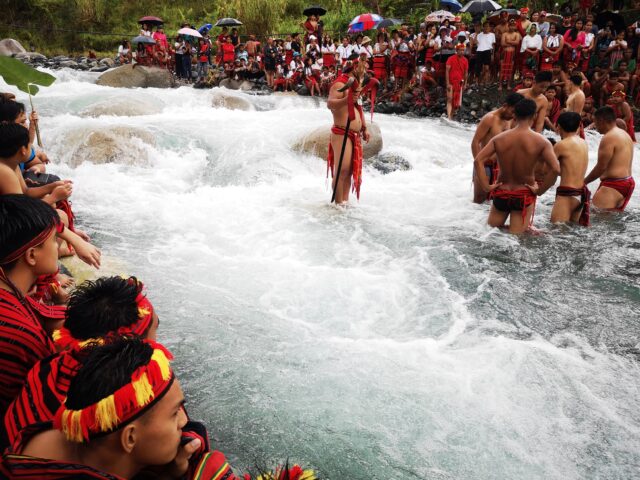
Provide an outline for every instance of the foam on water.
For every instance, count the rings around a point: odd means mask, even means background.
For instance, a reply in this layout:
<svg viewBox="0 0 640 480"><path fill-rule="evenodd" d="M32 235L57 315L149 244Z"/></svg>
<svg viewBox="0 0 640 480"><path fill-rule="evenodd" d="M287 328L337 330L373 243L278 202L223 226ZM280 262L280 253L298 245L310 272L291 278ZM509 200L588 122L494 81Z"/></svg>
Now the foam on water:
<svg viewBox="0 0 640 480"><path fill-rule="evenodd" d="M344 211L329 206L324 161L289 148L300 135L332 120L326 107L311 100L288 96L250 97L256 112L210 108L212 92L181 88L173 90L117 90L93 85L96 75L62 71L57 82L37 96L47 150L55 161L51 169L75 181L74 205L82 222L108 255L121 257L146 284L161 317L160 338L174 350L192 416L206 420L217 446L239 467L251 466L256 459L298 460L334 479L634 478L640 461L640 371L637 365L640 262L638 196L631 200L629 212L617 217L596 217L590 231L550 226L551 194L540 199L535 224L551 233L534 238L514 238L485 226L487 207L472 205L470 142L474 129L442 121L375 116L384 134L384 151L404 156L414 169L385 175L366 169L361 202ZM109 164L98 158L70 161L87 132L109 131L121 147ZM162 106L151 115L85 117L83 111L108 99ZM596 161L598 135L589 135L591 163ZM140 138L126 135L127 128L146 132Z"/></svg>

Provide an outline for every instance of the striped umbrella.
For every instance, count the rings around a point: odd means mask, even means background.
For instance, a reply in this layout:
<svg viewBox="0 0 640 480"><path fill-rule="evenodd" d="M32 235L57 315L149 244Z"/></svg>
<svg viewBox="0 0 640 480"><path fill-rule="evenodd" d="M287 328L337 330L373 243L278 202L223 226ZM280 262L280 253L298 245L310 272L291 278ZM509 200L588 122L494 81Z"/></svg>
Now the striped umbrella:
<svg viewBox="0 0 640 480"><path fill-rule="evenodd" d="M363 14L356 17L350 22L348 32L350 33L361 32L374 29L383 19L382 17L376 14L368 13L367 14Z"/></svg>

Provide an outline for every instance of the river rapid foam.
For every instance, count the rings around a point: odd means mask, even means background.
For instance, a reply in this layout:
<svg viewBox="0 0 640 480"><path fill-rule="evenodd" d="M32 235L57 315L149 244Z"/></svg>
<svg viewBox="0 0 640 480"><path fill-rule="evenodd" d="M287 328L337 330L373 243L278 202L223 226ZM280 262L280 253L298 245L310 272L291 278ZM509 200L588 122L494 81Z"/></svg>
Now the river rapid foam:
<svg viewBox="0 0 640 480"><path fill-rule="evenodd" d="M488 207L472 204L470 142L474 128L437 120L375 115L384 137L384 152L400 155L410 162L413 170L384 175L366 168L361 200L344 211L330 206L324 161L290 149L299 136L332 120L324 104L293 96L244 97L256 107L252 112L211 108L212 92L183 88L171 90L122 90L96 86L94 74L60 71L56 83L36 96L46 150L54 161L50 171L75 180L74 206L81 222L108 256L120 258L127 272L143 279L160 316L159 338L173 350L191 416L207 423L215 445L239 468L251 467L257 461L290 459L312 467L331 479L628 479L640 476L640 371L638 367L640 295L640 205L637 192L624 215L595 215L592 229L553 227L548 223L554 192L540 198L535 224L546 234L514 238L484 225ZM591 165L595 162L599 136L589 134ZM640 175L638 156L634 173Z"/></svg>

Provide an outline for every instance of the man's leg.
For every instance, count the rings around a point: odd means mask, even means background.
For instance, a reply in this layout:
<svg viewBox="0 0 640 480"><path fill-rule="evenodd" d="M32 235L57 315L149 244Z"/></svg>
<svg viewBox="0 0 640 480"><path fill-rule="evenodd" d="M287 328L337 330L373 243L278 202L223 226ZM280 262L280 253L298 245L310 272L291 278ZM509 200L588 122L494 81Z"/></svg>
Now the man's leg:
<svg viewBox="0 0 640 480"><path fill-rule="evenodd" d="M593 197L592 203L594 207L601 209L614 209L619 207L624 201L624 197L615 189L604 186L601 186L596 192Z"/></svg>
<svg viewBox="0 0 640 480"><path fill-rule="evenodd" d="M348 202L351 185L351 181L352 167L351 163L353 146L351 140L347 137L344 156L341 167L339 180L336 185L338 167L340 162L340 156L344 139L344 135L331 133L331 142L334 154L334 162L332 187L336 189L335 201L337 205Z"/></svg>
<svg viewBox="0 0 640 480"><path fill-rule="evenodd" d="M533 204L526 208L524 220L522 216L522 211L512 211L510 217L509 233L514 234L519 234L523 233L528 230L531 225L531 221L535 208L535 204Z"/></svg>
<svg viewBox="0 0 640 480"><path fill-rule="evenodd" d="M499 210L492 204L490 211L487 222L489 226L496 228L504 226L506 221L509 216L509 212L503 212Z"/></svg>
<svg viewBox="0 0 640 480"><path fill-rule="evenodd" d="M447 89L447 115L449 119L453 119L453 92L452 87L450 84Z"/></svg>
<svg viewBox="0 0 640 480"><path fill-rule="evenodd" d="M581 202L575 197L571 197L557 196L551 214L551 223L565 223L570 221L574 221L574 213ZM577 216L579 219L580 212L578 210Z"/></svg>

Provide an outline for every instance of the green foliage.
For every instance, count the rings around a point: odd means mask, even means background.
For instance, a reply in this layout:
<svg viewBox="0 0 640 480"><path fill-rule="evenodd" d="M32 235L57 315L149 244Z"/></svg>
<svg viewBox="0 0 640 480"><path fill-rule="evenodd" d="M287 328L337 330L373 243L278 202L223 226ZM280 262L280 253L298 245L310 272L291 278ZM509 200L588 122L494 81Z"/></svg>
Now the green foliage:
<svg viewBox="0 0 640 480"><path fill-rule="evenodd" d="M57 78L47 73L39 71L25 64L19 60L13 58L0 56L0 75L7 84L15 86L20 90L24 92L33 95L37 94L39 90L37 85L46 86L50 86Z"/></svg>

